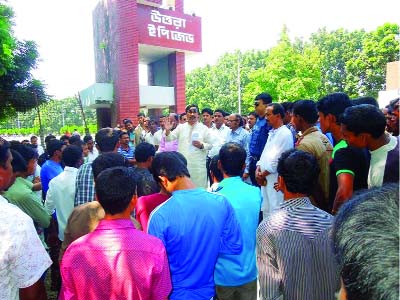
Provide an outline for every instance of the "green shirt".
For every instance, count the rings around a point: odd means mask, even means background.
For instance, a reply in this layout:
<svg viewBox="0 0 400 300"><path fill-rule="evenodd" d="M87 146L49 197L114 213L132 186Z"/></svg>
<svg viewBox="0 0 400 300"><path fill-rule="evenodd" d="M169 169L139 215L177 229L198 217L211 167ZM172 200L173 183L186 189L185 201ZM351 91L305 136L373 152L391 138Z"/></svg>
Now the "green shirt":
<svg viewBox="0 0 400 300"><path fill-rule="evenodd" d="M34 220L35 226L42 241L44 243L43 235L43 231L40 227L46 228L50 225L51 216L47 212L44 207L41 200L38 196L32 189L33 183L26 179L21 177L17 177L13 185L4 193L4 197L12 204L16 205L18 207L29 216Z"/></svg>

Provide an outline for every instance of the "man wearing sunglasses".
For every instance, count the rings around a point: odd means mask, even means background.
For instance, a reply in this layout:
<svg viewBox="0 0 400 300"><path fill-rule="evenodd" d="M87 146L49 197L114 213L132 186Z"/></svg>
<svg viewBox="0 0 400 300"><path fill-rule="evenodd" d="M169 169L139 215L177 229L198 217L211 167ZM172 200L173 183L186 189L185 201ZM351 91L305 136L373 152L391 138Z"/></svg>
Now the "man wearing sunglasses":
<svg viewBox="0 0 400 300"><path fill-rule="evenodd" d="M171 131L172 125L168 119L164 124L166 140L169 141L178 140L178 152L184 155L188 162L187 167L190 174L190 177L197 187L207 188L207 178L206 163L207 151L211 149L214 142L214 138L211 131L205 125L198 121L199 117L199 110L197 105L191 104L186 107L187 122L183 124L178 125L175 130Z"/></svg>
<svg viewBox="0 0 400 300"><path fill-rule="evenodd" d="M249 162L246 166L246 168L243 175L243 179L246 179L250 176L251 181L253 185L258 186L255 176L256 164L260 158L267 140L268 138L268 132L272 128L265 118L267 108L268 104L272 103L272 97L267 93L261 93L255 97L254 105L255 111L257 115L257 119L256 123L252 129L252 132L249 141Z"/></svg>

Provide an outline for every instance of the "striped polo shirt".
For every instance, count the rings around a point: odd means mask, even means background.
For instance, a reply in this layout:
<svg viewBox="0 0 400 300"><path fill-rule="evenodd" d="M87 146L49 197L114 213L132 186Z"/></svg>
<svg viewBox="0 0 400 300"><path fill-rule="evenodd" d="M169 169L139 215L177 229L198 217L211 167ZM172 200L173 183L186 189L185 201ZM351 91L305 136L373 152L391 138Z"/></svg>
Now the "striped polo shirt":
<svg viewBox="0 0 400 300"><path fill-rule="evenodd" d="M329 233L333 220L333 216L313 206L307 197L287 200L259 225L257 232L257 264L259 272L261 299L278 299L281 295L285 299L298 300L302 299L313 300L335 299L335 293L340 287L338 267L332 249Z"/></svg>

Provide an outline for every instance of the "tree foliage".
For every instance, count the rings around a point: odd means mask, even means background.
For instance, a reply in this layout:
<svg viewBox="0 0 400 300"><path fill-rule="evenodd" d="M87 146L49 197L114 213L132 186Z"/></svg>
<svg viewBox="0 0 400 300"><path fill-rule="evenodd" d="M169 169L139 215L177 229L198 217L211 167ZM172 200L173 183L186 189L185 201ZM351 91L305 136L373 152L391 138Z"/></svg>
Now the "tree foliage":
<svg viewBox="0 0 400 300"><path fill-rule="evenodd" d="M399 32L399 25L387 23L370 32L362 30L348 31L341 28L330 32L325 28L320 29L307 40L296 39L292 42L289 37L288 29L284 27L277 45L265 51L249 51L241 54L240 67L240 78L242 97L242 110L245 114L253 109L252 104L255 96L262 92L269 92L275 101L281 102L302 99L318 99L328 93L339 91L347 93L352 97L365 96L377 97L379 91L385 89L386 66L388 62L399 60L399 41L395 39ZM237 71L239 51L222 55L215 65L196 69L187 75L186 97L188 103L196 103L202 108L206 107L223 109L230 112L237 112L238 102L238 96Z"/></svg>
<svg viewBox="0 0 400 300"><path fill-rule="evenodd" d="M44 84L40 81L33 78L31 71L36 68L39 55L37 49L37 45L32 41L19 41L13 36L12 29L12 22L13 14L11 8L0 3L0 98L0 120L14 116L18 112L25 112L49 100L49 96L46 94Z"/></svg>

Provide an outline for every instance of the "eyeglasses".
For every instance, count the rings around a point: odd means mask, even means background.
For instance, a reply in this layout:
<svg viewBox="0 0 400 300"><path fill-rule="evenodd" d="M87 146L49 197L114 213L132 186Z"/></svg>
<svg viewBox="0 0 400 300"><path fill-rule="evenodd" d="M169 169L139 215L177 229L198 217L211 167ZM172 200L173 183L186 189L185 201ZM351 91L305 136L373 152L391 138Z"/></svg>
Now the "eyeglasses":
<svg viewBox="0 0 400 300"><path fill-rule="evenodd" d="M260 102L254 102L254 106L257 107L259 106Z"/></svg>
<svg viewBox="0 0 400 300"><path fill-rule="evenodd" d="M188 113L195 114L193 113L198 113L197 109L190 109L186 112Z"/></svg>

